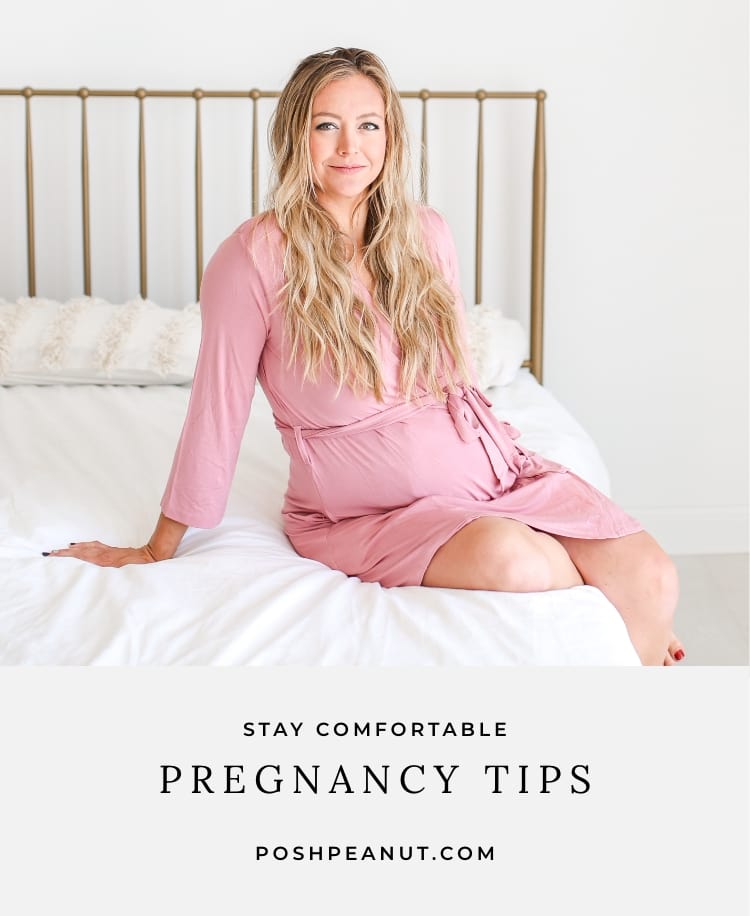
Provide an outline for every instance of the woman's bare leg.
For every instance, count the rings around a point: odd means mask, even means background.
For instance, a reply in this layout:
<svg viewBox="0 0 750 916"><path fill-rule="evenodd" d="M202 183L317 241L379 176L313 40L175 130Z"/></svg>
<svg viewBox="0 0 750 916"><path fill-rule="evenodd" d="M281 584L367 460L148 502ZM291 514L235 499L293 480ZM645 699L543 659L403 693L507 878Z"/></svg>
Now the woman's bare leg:
<svg viewBox="0 0 750 916"><path fill-rule="evenodd" d="M562 545L549 535L533 530L521 522L500 517L482 517L467 524L438 549L427 569L422 581L422 585L442 587L520 592L529 592L572 587L583 584L582 578Z"/></svg>
<svg viewBox="0 0 750 916"><path fill-rule="evenodd" d="M624 620L632 642L644 664L653 665L671 664L684 656L684 650L672 631L673 619L679 592L679 585L674 565L652 537L644 531L634 534L612 539L588 540L555 536L557 540L565 549L586 583L598 587L617 608Z"/></svg>
<svg viewBox="0 0 750 916"><path fill-rule="evenodd" d="M587 583L601 589L623 617L632 642L642 662L651 665L671 664L685 655L671 628L678 595L678 583L674 566L651 536L643 532L615 539L589 540L547 535L516 521L499 517L482 517L468 524L447 541L435 554L421 583L428 586L520 592L542 591Z"/></svg>

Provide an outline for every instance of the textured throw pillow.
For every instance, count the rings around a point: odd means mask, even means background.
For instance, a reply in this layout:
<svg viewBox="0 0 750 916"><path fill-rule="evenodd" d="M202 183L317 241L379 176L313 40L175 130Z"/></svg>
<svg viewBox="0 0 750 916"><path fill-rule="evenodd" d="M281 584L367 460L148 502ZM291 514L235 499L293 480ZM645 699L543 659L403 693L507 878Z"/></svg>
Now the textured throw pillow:
<svg viewBox="0 0 750 916"><path fill-rule="evenodd" d="M40 298L23 298L11 303L0 300L0 384L113 384L124 385L181 384L192 380L200 338L200 308L194 304L178 309L169 309L140 298L116 305L97 298L81 297L62 303Z"/></svg>
<svg viewBox="0 0 750 916"><path fill-rule="evenodd" d="M518 321L503 317L500 309L489 305L481 304L468 309L466 313L468 342L471 355L482 389L509 384L513 381L526 356L528 346L526 332Z"/></svg>
<svg viewBox="0 0 750 916"><path fill-rule="evenodd" d="M31 384L107 384L128 385L181 384L192 381L200 340L201 323L199 305L192 304L180 309L169 309L139 298L117 305L96 298L80 297L62 303L40 298L24 298L11 303L0 300L0 385ZM526 356L526 334L519 322L503 317L499 308L479 304L466 312L467 329L470 352L482 388L511 383Z"/></svg>

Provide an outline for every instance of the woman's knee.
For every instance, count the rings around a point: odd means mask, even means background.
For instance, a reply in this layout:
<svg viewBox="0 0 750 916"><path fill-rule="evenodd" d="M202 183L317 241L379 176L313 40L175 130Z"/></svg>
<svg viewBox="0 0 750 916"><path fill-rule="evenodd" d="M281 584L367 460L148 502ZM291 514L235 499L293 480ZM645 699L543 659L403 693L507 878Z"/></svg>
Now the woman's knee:
<svg viewBox="0 0 750 916"><path fill-rule="evenodd" d="M493 589L511 592L528 592L547 591L554 587L552 566L548 554L532 538L518 537L497 545L493 553L494 562L490 563L488 567L495 583Z"/></svg>
<svg viewBox="0 0 750 916"><path fill-rule="evenodd" d="M481 518L466 526L446 545L447 549L439 551L428 569L423 584L513 592L545 591L553 587L553 569L548 553L530 529L521 523L503 519Z"/></svg>

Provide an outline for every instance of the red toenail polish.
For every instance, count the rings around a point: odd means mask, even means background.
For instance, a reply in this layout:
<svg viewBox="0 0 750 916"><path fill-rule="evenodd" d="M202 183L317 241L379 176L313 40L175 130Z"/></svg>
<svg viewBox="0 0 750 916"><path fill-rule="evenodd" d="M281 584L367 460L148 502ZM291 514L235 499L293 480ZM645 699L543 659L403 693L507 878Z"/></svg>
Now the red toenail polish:
<svg viewBox="0 0 750 916"><path fill-rule="evenodd" d="M676 661L681 661L684 657L685 653L682 649L676 651L674 657Z"/></svg>

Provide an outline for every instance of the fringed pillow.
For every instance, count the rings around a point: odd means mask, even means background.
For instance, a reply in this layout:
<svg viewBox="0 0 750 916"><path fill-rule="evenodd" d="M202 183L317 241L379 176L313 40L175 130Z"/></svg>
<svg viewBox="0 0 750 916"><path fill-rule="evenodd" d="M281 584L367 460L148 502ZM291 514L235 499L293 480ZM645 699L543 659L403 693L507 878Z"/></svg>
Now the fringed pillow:
<svg viewBox="0 0 750 916"><path fill-rule="evenodd" d="M489 305L481 304L466 310L467 331L470 354L480 382L480 387L484 389L494 386L508 385L513 381L526 356L528 347L526 332L518 321L504 317L500 309Z"/></svg>
<svg viewBox="0 0 750 916"><path fill-rule="evenodd" d="M199 305L192 304L179 309L164 308L140 297L117 306L98 298L80 297L62 303L40 298L23 298L11 303L0 300L0 385L31 384L102 384L125 385L181 384L192 381L200 341L201 324ZM488 305L477 305L466 312L469 349L482 389L512 382L525 357L527 347L526 334L519 322L504 317L499 309Z"/></svg>
<svg viewBox="0 0 750 916"><path fill-rule="evenodd" d="M140 297L118 306L97 298L80 297L62 303L40 298L23 298L11 303L0 300L0 384L103 384L126 385L181 384L192 380L200 339L200 315L198 305L192 304L180 309L168 309Z"/></svg>

